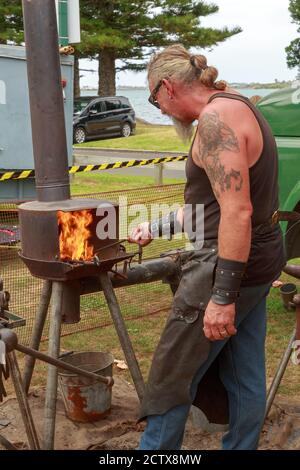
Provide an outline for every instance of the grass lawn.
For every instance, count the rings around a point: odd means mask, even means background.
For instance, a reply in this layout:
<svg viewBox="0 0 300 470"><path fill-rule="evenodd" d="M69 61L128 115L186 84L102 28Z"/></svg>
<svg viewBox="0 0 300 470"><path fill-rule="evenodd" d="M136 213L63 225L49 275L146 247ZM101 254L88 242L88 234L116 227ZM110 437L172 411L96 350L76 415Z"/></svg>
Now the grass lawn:
<svg viewBox="0 0 300 470"><path fill-rule="evenodd" d="M79 194L85 194L97 192L105 192L133 188L140 188L154 185L154 177L130 176L115 175L106 173L104 170L98 173L88 172L90 173L79 173L72 176L71 183L71 191L72 195ZM164 178L164 184L177 184L181 181L177 179L170 179Z"/></svg>
<svg viewBox="0 0 300 470"><path fill-rule="evenodd" d="M143 150L164 151L172 151L181 153L185 153L189 150L189 145L186 145L179 139L173 126L157 125L146 124L137 122L136 133L127 138L122 137L109 139L103 139L95 141L90 141L83 144L79 144L74 146L79 148L90 147L98 148L121 149Z"/></svg>
<svg viewBox="0 0 300 470"><path fill-rule="evenodd" d="M187 153L188 147L181 142L172 126L163 126L147 124L143 123L137 122L136 134L127 138L118 138L97 140L74 146L76 148L89 147L119 149L148 150L167 151L177 151L182 154ZM84 173L79 173L72 176L71 183L71 190L72 194L79 194L110 191L132 188L144 187L154 185L154 177L149 177L112 175L104 171L97 173L92 172ZM177 179L168 179L164 178L164 184L173 184L181 182Z"/></svg>

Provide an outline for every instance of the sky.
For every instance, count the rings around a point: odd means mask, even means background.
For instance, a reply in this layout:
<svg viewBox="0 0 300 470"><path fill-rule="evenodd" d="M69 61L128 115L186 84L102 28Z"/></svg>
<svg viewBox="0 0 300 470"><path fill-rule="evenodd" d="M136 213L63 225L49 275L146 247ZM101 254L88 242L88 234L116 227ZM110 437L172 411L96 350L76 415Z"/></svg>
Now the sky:
<svg viewBox="0 0 300 470"><path fill-rule="evenodd" d="M285 47L300 35L297 31L297 25L293 24L288 10L289 0L214 0L212 3L219 5L219 12L202 19L201 24L206 27L213 27L217 28L239 26L243 29L242 33L236 35L214 47L212 51L206 50L198 50L207 56L208 64L216 66L219 71L219 78L232 82L272 82L276 80L293 80L297 73L296 69L287 69ZM146 86L146 73L121 72L117 76L117 86ZM82 72L81 86L97 87L97 73ZM80 68L97 69L97 61L81 60Z"/></svg>

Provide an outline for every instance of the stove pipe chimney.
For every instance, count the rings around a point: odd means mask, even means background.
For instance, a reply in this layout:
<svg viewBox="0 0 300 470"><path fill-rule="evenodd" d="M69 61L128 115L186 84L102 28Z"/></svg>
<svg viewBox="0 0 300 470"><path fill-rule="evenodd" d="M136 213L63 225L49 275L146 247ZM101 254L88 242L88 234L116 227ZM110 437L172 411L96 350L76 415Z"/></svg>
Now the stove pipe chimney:
<svg viewBox="0 0 300 470"><path fill-rule="evenodd" d="M35 166L36 189L38 201L47 202L70 199L67 148L63 100L58 39L56 9L54 0L22 0L27 61L27 68L32 128L33 149Z"/></svg>

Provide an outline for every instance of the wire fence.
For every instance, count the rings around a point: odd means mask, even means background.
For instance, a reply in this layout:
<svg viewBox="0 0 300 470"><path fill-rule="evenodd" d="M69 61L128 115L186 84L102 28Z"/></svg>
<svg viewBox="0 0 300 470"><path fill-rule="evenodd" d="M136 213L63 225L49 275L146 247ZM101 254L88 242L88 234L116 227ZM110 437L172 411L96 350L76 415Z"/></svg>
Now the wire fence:
<svg viewBox="0 0 300 470"><path fill-rule="evenodd" d="M32 276L18 255L20 249L18 213L17 203L2 203L0 211L0 256L1 276L4 282L4 289L10 292L11 296L10 307L11 312L25 319L27 325L18 329L19 340L24 344L29 344L35 316L39 303L43 281ZM163 212L167 211L168 207L174 204L183 204L183 197L184 183L170 185L142 187L143 188L78 195L73 197L88 197L97 199L114 201L120 203L120 211L127 211L126 215L120 218L120 231L126 232L126 224L134 223L140 209L140 218L144 217L143 210L148 209L148 213L151 217L151 207L159 204ZM118 288L116 292L125 320L142 318L146 315L151 315L169 308L172 297L170 286L161 282ZM64 324L62 330L62 336L112 324L111 319L103 294L102 292L81 296L81 322L72 325ZM171 241L158 239L154 241L143 250L143 260L159 257L161 253L184 245L184 241L175 239ZM136 251L136 246L125 242L126 250L130 252ZM43 335L43 340L47 340L48 328L48 321L46 323Z"/></svg>

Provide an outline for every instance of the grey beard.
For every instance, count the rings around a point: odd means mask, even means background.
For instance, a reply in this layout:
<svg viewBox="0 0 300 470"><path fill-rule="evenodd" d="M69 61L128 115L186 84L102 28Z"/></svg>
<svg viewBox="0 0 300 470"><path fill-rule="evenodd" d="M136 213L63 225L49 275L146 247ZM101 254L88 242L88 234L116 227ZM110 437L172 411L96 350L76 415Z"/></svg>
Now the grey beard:
<svg viewBox="0 0 300 470"><path fill-rule="evenodd" d="M187 124L182 123L181 121L176 118L172 117L171 119L172 119L176 132L180 139L185 143L189 143L191 140L194 132L194 128L193 123Z"/></svg>

